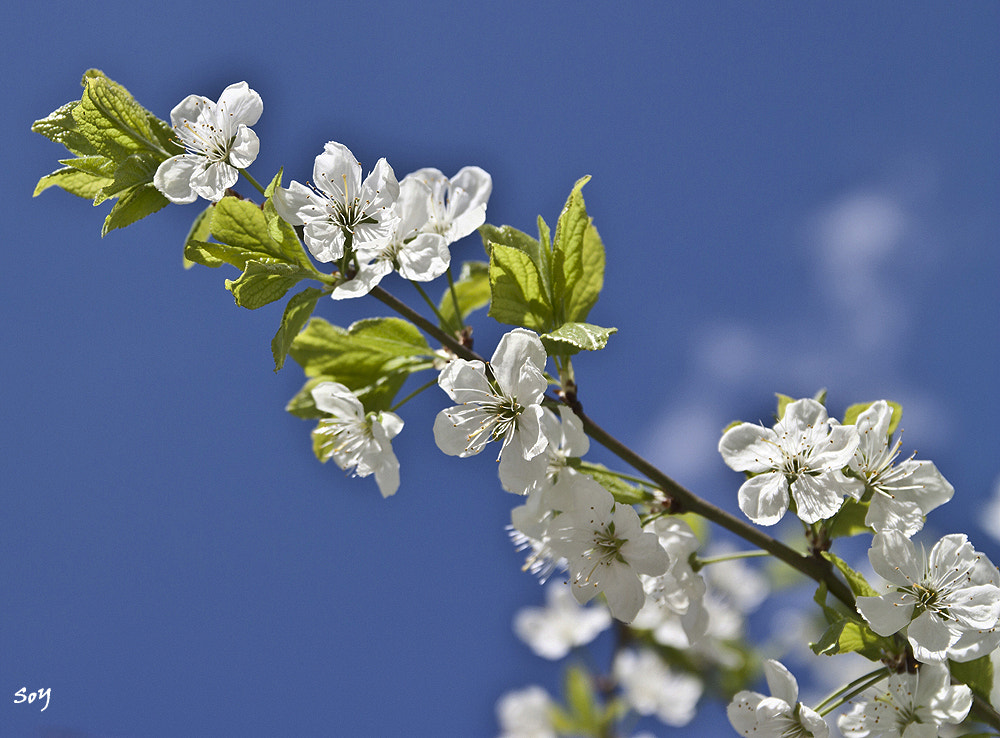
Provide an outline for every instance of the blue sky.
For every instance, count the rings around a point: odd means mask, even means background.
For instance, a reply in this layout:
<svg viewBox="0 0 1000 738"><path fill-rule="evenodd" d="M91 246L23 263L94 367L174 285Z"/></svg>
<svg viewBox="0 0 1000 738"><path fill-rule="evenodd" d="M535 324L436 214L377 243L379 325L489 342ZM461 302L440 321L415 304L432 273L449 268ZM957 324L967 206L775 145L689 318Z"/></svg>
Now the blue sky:
<svg viewBox="0 0 1000 738"><path fill-rule="evenodd" d="M5 22L1 55L10 86L2 126L7 172L0 201L8 236L3 376L2 482L0 529L0 733L18 736L494 735L494 702L504 691L537 682L555 692L561 667L538 660L510 631L516 609L543 600L502 531L516 500L500 491L492 458L452 459L437 453L429 429L445 395L429 391L402 410L406 427L395 443L404 481L396 497L383 501L371 479L352 479L312 458L308 425L282 410L303 381L296 365L273 374L269 346L281 308L249 312L234 306L221 270L181 269L181 244L198 207L173 207L101 240L104 209L55 190L30 198L36 180L56 167L63 150L29 130L31 122L79 95L82 72L99 67L162 118L190 92L215 98L229 83L245 79L264 98L256 176L305 179L325 140L345 142L368 170L383 155L399 175L430 165L450 174L473 163L494 176L487 220L532 231L538 213L553 223L575 179L593 175L583 194L609 254L605 290L590 319L619 329L605 351L577 361L582 400L592 416L688 486L733 511L738 480L714 451L719 432L732 419L767 420L776 391L804 397L826 386L833 414L855 401L886 397L903 403L904 447L932 460L957 489L955 501L932 514L929 530L966 533L996 561L1000 548L975 522L1000 476L996 389L1000 214L1000 6L986 3L635 3L609 9L597 3L413 4L257 4L225 7L185 1L151 7L106 1L77 16L45 3L28 4ZM324 303L316 313L340 325L384 310L375 302ZM12 703L20 687L53 689L47 711ZM503 329L479 315L475 347L489 355ZM483 257L475 238L456 247L457 260ZM719 707L708 704L699 726L718 725Z"/></svg>

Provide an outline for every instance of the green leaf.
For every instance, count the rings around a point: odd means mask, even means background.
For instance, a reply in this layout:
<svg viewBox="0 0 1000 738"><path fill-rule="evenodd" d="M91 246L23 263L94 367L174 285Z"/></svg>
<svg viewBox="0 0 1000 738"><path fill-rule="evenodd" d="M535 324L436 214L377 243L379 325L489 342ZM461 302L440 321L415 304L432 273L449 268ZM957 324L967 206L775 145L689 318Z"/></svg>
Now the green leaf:
<svg viewBox="0 0 1000 738"><path fill-rule="evenodd" d="M865 519L868 509L868 503L861 503L849 497L827 527L828 535L832 538L849 537L865 533L870 533L871 529L865 523Z"/></svg>
<svg viewBox="0 0 1000 738"><path fill-rule="evenodd" d="M283 168L282 166L265 189L264 196L269 199L272 197L274 192L281 184L283 173Z"/></svg>
<svg viewBox="0 0 1000 738"><path fill-rule="evenodd" d="M37 184L33 194L35 196L52 186L57 186L72 194L89 199L96 197L104 187L111 183L112 179L95 176L79 170L73 167L65 167L42 177Z"/></svg>
<svg viewBox="0 0 1000 738"><path fill-rule="evenodd" d="M295 416L304 419L314 419L322 417L327 414L316 408L311 392L314 387L324 381L336 381L334 377L319 376L309 378L300 391L290 400L286 406L286 411Z"/></svg>
<svg viewBox="0 0 1000 738"><path fill-rule="evenodd" d="M312 262L303 249L294 227L280 217L277 212L271 198L267 198L262 207L262 211L267 225L267 235L275 250L287 261L298 264L309 270L313 270Z"/></svg>
<svg viewBox="0 0 1000 738"><path fill-rule="evenodd" d="M115 169L113 181L101 191L101 200L119 196L127 189L151 183L160 162L153 154L147 151L142 151L129 156ZM95 206L100 200L95 199Z"/></svg>
<svg viewBox="0 0 1000 738"><path fill-rule="evenodd" d="M155 187L152 183L133 187L119 196L117 201L106 218L101 233L102 237L112 230L122 228L165 207L169 202Z"/></svg>
<svg viewBox="0 0 1000 738"><path fill-rule="evenodd" d="M571 355L583 350L593 351L603 349L606 345L610 335L617 332L617 328L606 328L586 323L572 323L565 323L554 331L541 335L540 337L549 355L557 354L564 355Z"/></svg>
<svg viewBox="0 0 1000 738"><path fill-rule="evenodd" d="M879 593L872 587L868 583L862 574L853 569L845 562L837 556L829 552L821 552L824 558L834 564L845 578L855 596L879 596Z"/></svg>
<svg viewBox="0 0 1000 738"><path fill-rule="evenodd" d="M545 245L527 234L510 226L497 227L487 224L478 229L483 239L487 254L491 254L493 243L504 245L522 252L530 258L536 269L541 287L548 303L552 305L552 255L548 242L548 233L545 234Z"/></svg>
<svg viewBox="0 0 1000 738"><path fill-rule="evenodd" d="M397 318L377 318L358 321L346 330L314 317L302 332L293 340L290 355L301 366L308 377L322 377L327 380L340 382L357 393L368 410L388 409L394 396L410 374L433 367L432 352L419 330L407 321ZM300 398L296 405L298 409L308 408L308 403Z"/></svg>
<svg viewBox="0 0 1000 738"><path fill-rule="evenodd" d="M62 160L62 164L89 175L90 179L59 171L42 178L36 187L35 195L53 185L62 187L73 194L92 197L95 205L109 198L119 199L105 220L101 236L115 229L124 227L164 207L169 202L152 185L153 175L161 162L184 151L173 139L170 127L147 111L121 86L104 76L99 70L85 72L82 82L85 89L80 100L63 105L46 118L35 122L33 130L64 146L78 158Z"/></svg>
<svg viewBox="0 0 1000 738"><path fill-rule="evenodd" d="M85 73L83 80L84 92L79 105L73 108L72 113L78 129L100 153L118 162L122 161L132 153L143 149L162 150L149 122L151 114L135 101L125 88L109 79L98 70L92 70Z"/></svg>
<svg viewBox="0 0 1000 738"><path fill-rule="evenodd" d="M950 673L957 680L969 686L978 695L989 702L994 682L994 672L991 658L988 654L971 661L962 663L949 661Z"/></svg>
<svg viewBox="0 0 1000 738"><path fill-rule="evenodd" d="M558 219L553 245L553 303L562 303L561 319L566 322L583 322L596 302L603 286L605 263L605 254L602 242L586 211L581 189L590 179L589 175L577 181Z"/></svg>
<svg viewBox="0 0 1000 738"><path fill-rule="evenodd" d="M885 653L892 653L893 645L890 640L877 635L865 623L846 618L831 624L817 642L810 644L811 649L818 655L832 655L840 653L857 652L870 659L876 661Z"/></svg>
<svg viewBox="0 0 1000 738"><path fill-rule="evenodd" d="M320 297L325 294L323 290L315 288L307 288L291 298L287 304L278 330L271 343L272 354L275 362L275 372L279 371L283 366L294 339L300 332L310 317Z"/></svg>
<svg viewBox="0 0 1000 738"><path fill-rule="evenodd" d="M648 503L652 496L641 487L627 482L603 465L584 461L577 459L569 459L568 465L589 476L610 492L618 503L629 505Z"/></svg>
<svg viewBox="0 0 1000 738"><path fill-rule="evenodd" d="M267 221L261 207L250 201L231 196L227 196L221 199L216 205L212 220L212 235L218 241L244 251L267 256L283 261L289 261L279 246L270 237Z"/></svg>
<svg viewBox="0 0 1000 738"><path fill-rule="evenodd" d="M455 282L454 287L462 321L472 312L490 303L491 290L489 279L489 263L475 261L463 263L459 278ZM460 330L460 323L455 314L455 307L450 288L443 293L438 309L442 319L440 325L443 330L454 332Z"/></svg>
<svg viewBox="0 0 1000 738"><path fill-rule="evenodd" d="M303 279L313 277L311 273L295 265L277 262L267 263L256 261L248 261L242 275L236 280L226 280L225 287L232 293L237 304L248 309L255 309L280 299L290 288Z"/></svg>
<svg viewBox="0 0 1000 738"><path fill-rule="evenodd" d="M850 405L845 412L843 422L844 425L855 425L860 414L869 409L873 403L859 403ZM898 427L901 420L902 412L902 407L899 403L891 401L886 402L892 409L892 413L888 430L888 436L892 435Z"/></svg>
<svg viewBox="0 0 1000 738"><path fill-rule="evenodd" d="M491 243L489 274L491 297L489 315L502 323L523 327L542 332L550 330L553 325L552 307L543 292L538 269L530 257L522 251L499 243Z"/></svg>
<svg viewBox="0 0 1000 738"><path fill-rule="evenodd" d="M55 142L63 145L72 153L81 157L96 155L98 152L96 147L78 130L76 121L73 115L73 110L81 103L77 101L72 101L62 106L45 118L35 121L31 129Z"/></svg>
<svg viewBox="0 0 1000 738"><path fill-rule="evenodd" d="M597 728L599 724L599 708L591 677L583 667L575 665L567 668L565 685L566 701L578 729L589 728Z"/></svg>
<svg viewBox="0 0 1000 738"><path fill-rule="evenodd" d="M214 203L206 207L195 219L189 231L185 240L184 257L184 268L188 269L196 263L215 268L220 266L225 262L213 256L208 252L196 245L204 242L211 236L211 225Z"/></svg>

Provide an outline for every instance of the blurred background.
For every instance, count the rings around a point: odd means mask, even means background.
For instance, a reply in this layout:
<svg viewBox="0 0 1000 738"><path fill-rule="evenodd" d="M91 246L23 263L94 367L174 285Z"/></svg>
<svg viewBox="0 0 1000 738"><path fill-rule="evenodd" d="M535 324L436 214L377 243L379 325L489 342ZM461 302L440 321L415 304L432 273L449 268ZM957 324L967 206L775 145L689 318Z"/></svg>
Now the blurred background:
<svg viewBox="0 0 1000 738"><path fill-rule="evenodd" d="M925 540L959 530L999 561L1000 512L990 506L1000 473L997 389L1000 202L1000 5L993 3L666 3L514 2L488 6L445 2L208 4L183 0L167 4L99 2L84 9L35 1L6 18L0 52L9 92L0 124L6 170L0 202L6 237L0 454L0 735L68 738L313 735L373 736L496 735L495 701L506 691L536 683L557 694L563 665L540 660L511 633L517 608L542 603L543 593L503 531L517 499L500 490L492 454L461 461L438 453L429 428L448 398L434 388L400 410L407 426L393 444L403 468L400 492L383 501L372 479L354 479L312 457L308 424L283 411L304 380L293 361L275 375L268 345L280 321L280 303L251 312L236 307L222 284L235 270L182 269L182 241L201 205L174 206L100 239L106 209L54 189L30 198L37 179L57 168L66 151L29 130L32 122L80 95L83 71L97 66L163 119L189 93L216 99L226 85L244 79L264 98L256 179L306 179L326 140L344 142L368 170L384 155L399 176L428 165L451 174L472 163L494 176L487 220L534 233L537 214L554 223L576 178L593 175L583 194L607 250L606 286L590 320L619 328L604 351L575 361L582 400L589 414L689 488L734 512L740 476L725 467L715 449L721 429L734 419L771 423L776 391L801 398L826 386L832 415L854 402L886 398L903 403L904 450L932 460L956 489L955 500L931 514ZM380 302L323 302L315 313L338 325L385 312ZM476 349L489 356L504 329L482 313L474 315ZM726 730L722 703L706 701L689 734ZM49 708L13 703L21 687L52 689ZM455 261L484 258L473 236L452 248ZM756 615L764 634L784 615L766 607ZM417 305L414 293L391 278L382 285ZM654 720L638 727L671 735Z"/></svg>

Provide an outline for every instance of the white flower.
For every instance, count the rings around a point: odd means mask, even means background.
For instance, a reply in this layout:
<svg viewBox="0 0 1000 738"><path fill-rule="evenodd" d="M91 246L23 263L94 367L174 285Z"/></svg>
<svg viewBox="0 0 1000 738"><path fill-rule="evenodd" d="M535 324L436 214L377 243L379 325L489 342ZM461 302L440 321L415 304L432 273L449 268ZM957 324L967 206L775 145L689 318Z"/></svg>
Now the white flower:
<svg viewBox="0 0 1000 738"><path fill-rule="evenodd" d="M554 485L561 473L576 474L574 470L568 467L568 459L583 457L589 449L590 440L584 431L581 420L566 406L559 406L559 420L551 410L544 408L541 420L542 432L548 440L545 452L528 461L509 455L502 458L499 467L499 478L504 489L515 494L527 494L534 489L549 489Z"/></svg>
<svg viewBox="0 0 1000 738"><path fill-rule="evenodd" d="M460 404L441 411L436 418L433 430L437 446L447 454L463 457L478 454L489 441L501 440L500 457L511 453L517 459L529 460L546 450L547 440L541 430L542 400L547 384L543 372L547 357L541 342L536 334L526 329L515 329L502 337L490 362L492 379L487 376L486 366L482 362L456 359L448 364L438 377L439 386L456 402Z"/></svg>
<svg viewBox="0 0 1000 738"><path fill-rule="evenodd" d="M535 490L528 494L524 504L514 508L511 514L511 524L507 529L517 551L532 549L522 569L539 577L540 582L544 583L555 569L567 569L567 561L552 550L549 526L555 514L546 501L547 496L545 490Z"/></svg>
<svg viewBox="0 0 1000 738"><path fill-rule="evenodd" d="M621 687L626 700L635 711L643 715L654 715L665 724L677 727L687 725L695 716L697 703L704 690L701 680L691 674L674 672L651 650L645 649L638 652L631 650L621 650L614 659L613 672Z"/></svg>
<svg viewBox="0 0 1000 738"><path fill-rule="evenodd" d="M876 531L897 530L909 538L923 527L924 517L928 512L951 499L955 490L943 477L932 463L908 459L894 466L893 462L899 452L901 439L890 448L888 434L893 408L883 400L875 403L857 417L855 425L859 432L860 442L851 465L852 469L864 476L873 492L865 522Z"/></svg>
<svg viewBox="0 0 1000 738"><path fill-rule="evenodd" d="M567 655L572 648L588 644L611 625L612 619L609 612L603 607L581 607L576 601L569 588L562 583L554 582L546 587L546 607L528 607L520 609L514 618L514 630L517 636L538 655L546 659L557 660Z"/></svg>
<svg viewBox="0 0 1000 738"><path fill-rule="evenodd" d="M874 571L887 581L886 593L876 597L857 597L857 608L876 633L883 636L893 635L904 628L917 660L923 662L951 660L965 662L987 653L1000 644L1000 633L997 629L1000 614L1000 574L987 557L975 551L964 534L952 534L939 539L928 556L923 549L918 553L913 542L897 531L888 531L874 536L869 558Z"/></svg>
<svg viewBox="0 0 1000 738"><path fill-rule="evenodd" d="M247 168L255 159L259 150L259 139L249 127L257 122L264 110L260 96L243 81L229 86L224 90L217 103L198 95L189 95L171 111L171 122L175 132L188 153L172 157L161 163L154 175L153 183L162 194L173 203L191 203L199 197L215 202L223 198L226 189L234 185L238 178L238 169Z"/></svg>
<svg viewBox="0 0 1000 738"><path fill-rule="evenodd" d="M396 414L386 411L366 414L361 402L346 386L335 382L322 382L311 390L317 409L332 416L321 418L312 435L319 455L324 462L332 457L341 469L352 470L354 475L365 477L373 474L383 497L391 496L397 491L399 484L399 463L392 450L390 441L402 430L403 422Z"/></svg>
<svg viewBox="0 0 1000 738"><path fill-rule="evenodd" d="M501 730L501 738L556 738L557 734L552 722L553 700L541 686L530 686L523 689L509 692L501 697L496 706L497 717Z"/></svg>
<svg viewBox="0 0 1000 738"><path fill-rule="evenodd" d="M357 249L359 265L358 272L353 278L337 287L332 296L339 299L366 294L386 276L396 269L403 279L414 281L430 281L444 274L450 265L450 253L445 238L439 234L420 232L429 220L430 188L418 179L406 178L399 184L399 195L392 210L397 221L388 242L374 241Z"/></svg>
<svg viewBox="0 0 1000 738"><path fill-rule="evenodd" d="M774 660L765 660L764 670L771 696L767 697L757 692L743 691L736 694L726 709L731 725L742 735L758 738L829 738L829 728L824 718L810 708L798 702L798 685L793 675L781 664Z"/></svg>
<svg viewBox="0 0 1000 738"><path fill-rule="evenodd" d="M939 735L939 727L945 723L956 724L963 722L971 707L973 694L967 685L951 686L947 665L939 663L919 664L917 673L891 674L885 688L875 690L870 699L855 705L852 710L838 719L838 726L846 738L934 738Z"/></svg>
<svg viewBox="0 0 1000 738"><path fill-rule="evenodd" d="M404 179L413 179L424 183L430 189L430 198L428 203L429 217L422 230L429 233L436 233L442 236L447 244L453 243L470 234L485 222L486 204L492 189L492 181L490 175L479 167L466 166L449 180L436 168L424 168L410 174Z"/></svg>
<svg viewBox="0 0 1000 738"><path fill-rule="evenodd" d="M643 531L636 511L629 505L617 504L611 494L590 478L583 475L563 475L547 497L553 508L561 511L549 525L550 546L554 552L567 560L572 582L573 594L582 605L599 593L605 594L612 617L627 623L635 618L646 598L639 574L658 575L666 571L670 561L656 534Z"/></svg>
<svg viewBox="0 0 1000 738"><path fill-rule="evenodd" d="M725 432L719 444L719 450L726 464L736 471L747 471L756 475L742 483L739 492L739 507L752 521L760 525L772 525L778 522L789 508L789 487L796 506L796 513L801 520L810 524L833 516L842 507L844 494L859 498L863 490L861 482L844 476L842 470L853 459L859 440L855 426L831 425L824 407L813 399L801 399L788 404L781 420L771 429L748 423L742 423Z"/></svg>
<svg viewBox="0 0 1000 738"><path fill-rule="evenodd" d="M304 226L304 239L314 257L321 262L332 262L344 257L349 238L353 251L380 247L390 240L398 218L392 209L399 194L399 185L391 168L383 157L362 183L362 170L360 164L347 147L337 142L328 142L315 160L311 188L294 180L288 188L278 187L272 199L278 214L291 225Z"/></svg>
<svg viewBox="0 0 1000 738"><path fill-rule="evenodd" d="M664 618L657 610L665 610L678 616L688 645L695 644L706 634L711 619L703 604L706 588L704 579L690 566L690 555L699 548L700 542L684 520L674 517L663 517L656 520L651 527L671 561L667 571L657 577L643 576L642 580L648 601L633 626L656 629Z"/></svg>

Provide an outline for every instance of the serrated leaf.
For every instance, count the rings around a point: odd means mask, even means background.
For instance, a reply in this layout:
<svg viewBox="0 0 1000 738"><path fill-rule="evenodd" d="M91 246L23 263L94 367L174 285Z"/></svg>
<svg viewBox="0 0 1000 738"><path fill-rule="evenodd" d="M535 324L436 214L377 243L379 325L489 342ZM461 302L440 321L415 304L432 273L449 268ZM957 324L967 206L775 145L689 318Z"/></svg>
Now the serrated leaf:
<svg viewBox="0 0 1000 738"><path fill-rule="evenodd" d="M147 151L141 151L128 157L115 169L113 181L101 191L101 195L103 199L119 196L123 191L134 187L151 183L160 161L156 156ZM95 205L100 203L95 199Z"/></svg>
<svg viewBox="0 0 1000 738"><path fill-rule="evenodd" d="M586 323L565 323L556 330L542 335L540 337L549 355L572 355L577 353L581 350L593 351L602 349L606 346L609 336L616 332L618 328L606 328Z"/></svg>
<svg viewBox="0 0 1000 738"><path fill-rule="evenodd" d="M60 160L60 163L98 177L113 179L118 165L112 160L102 156L87 156Z"/></svg>
<svg viewBox="0 0 1000 738"><path fill-rule="evenodd" d="M212 220L212 236L222 243L250 252L268 256L288 262L278 245L270 238L267 221L261 207L250 201L231 196L222 198L216 205Z"/></svg>
<svg viewBox="0 0 1000 738"><path fill-rule="evenodd" d="M858 403L850 405L845 412L843 422L844 425L855 425L860 414L869 409L873 403ZM892 408L892 413L887 433L889 437L895 432L901 420L902 412L902 407L899 403L891 401L886 401L888 405Z"/></svg>
<svg viewBox="0 0 1000 738"><path fill-rule="evenodd" d="M161 209L170 203L151 183L134 187L122 193L106 218L101 233L102 237L113 230L125 227L140 219Z"/></svg>
<svg viewBox="0 0 1000 738"><path fill-rule="evenodd" d="M991 656L989 654L967 662L959 662L949 661L950 674L957 680L967 685L978 695L989 702L994 682L994 672Z"/></svg>
<svg viewBox="0 0 1000 738"><path fill-rule="evenodd" d="M346 330L319 318L313 318L306 327L294 340L289 354L301 366L308 377L320 377L339 382L356 392L368 410L388 409L394 396L410 374L433 367L432 353L423 336L415 326L399 318L378 318L359 321Z"/></svg>
<svg viewBox="0 0 1000 738"><path fill-rule="evenodd" d="M78 156L84 157L99 154L97 149L78 129L72 110L81 103L77 101L72 101L61 106L47 117L34 122L31 129L51 140L64 146L72 153Z"/></svg>
<svg viewBox="0 0 1000 738"><path fill-rule="evenodd" d="M457 299L462 321L472 312L489 304L491 293L489 278L489 263L477 262L463 262L459 278L454 283L455 298ZM456 317L454 300L450 288L442 295L438 308L441 318L440 327L444 330L454 332L461 329L460 321Z"/></svg>
<svg viewBox="0 0 1000 738"><path fill-rule="evenodd" d="M489 315L501 323L524 327L540 332L547 332L553 325L552 307L543 291L537 267L528 255L517 249L497 243L491 243L489 274L491 297Z"/></svg>
<svg viewBox="0 0 1000 738"><path fill-rule="evenodd" d="M271 342L272 353L275 363L275 373L282 368L289 351L294 340L310 317L320 297L324 294L323 290L315 288L307 288L291 298L287 304L278 330Z"/></svg>
<svg viewBox="0 0 1000 738"><path fill-rule="evenodd" d="M65 167L42 177L36 186L32 196L36 196L50 187L57 186L74 195L88 199L92 199L113 180L95 176L71 167Z"/></svg>
<svg viewBox="0 0 1000 738"><path fill-rule="evenodd" d="M83 79L84 91L79 104L71 110L78 129L100 153L118 162L123 161L131 153L146 149L156 150L161 148L148 121L150 114L134 100L125 88L109 79L98 70L88 70Z"/></svg>
<svg viewBox="0 0 1000 738"><path fill-rule="evenodd" d="M225 287L232 293L237 304L248 309L255 309L280 299L285 295L290 288L303 279L312 277L311 273L295 265L280 262L266 263L255 261L248 261L242 275L236 280L226 280Z"/></svg>
<svg viewBox="0 0 1000 738"><path fill-rule="evenodd" d="M833 563L845 578L852 591L855 596L869 596L876 597L880 595L867 581L864 576L852 568L845 562L836 555L827 551L822 553L824 559Z"/></svg>
<svg viewBox="0 0 1000 738"><path fill-rule="evenodd" d="M540 241L519 230L509 226L496 227L486 223L478 229L483 239L487 254L490 255L493 243L504 245L517 250L527 255L535 266L541 288L548 304L552 305L552 258L551 249L547 243L544 248Z"/></svg>
<svg viewBox="0 0 1000 738"><path fill-rule="evenodd" d="M577 181L559 217L552 246L553 258L553 302L562 308L560 316L563 322L583 322L598 298L603 285L605 262L604 248L598 233L587 213L581 190L591 177L586 176Z"/></svg>

